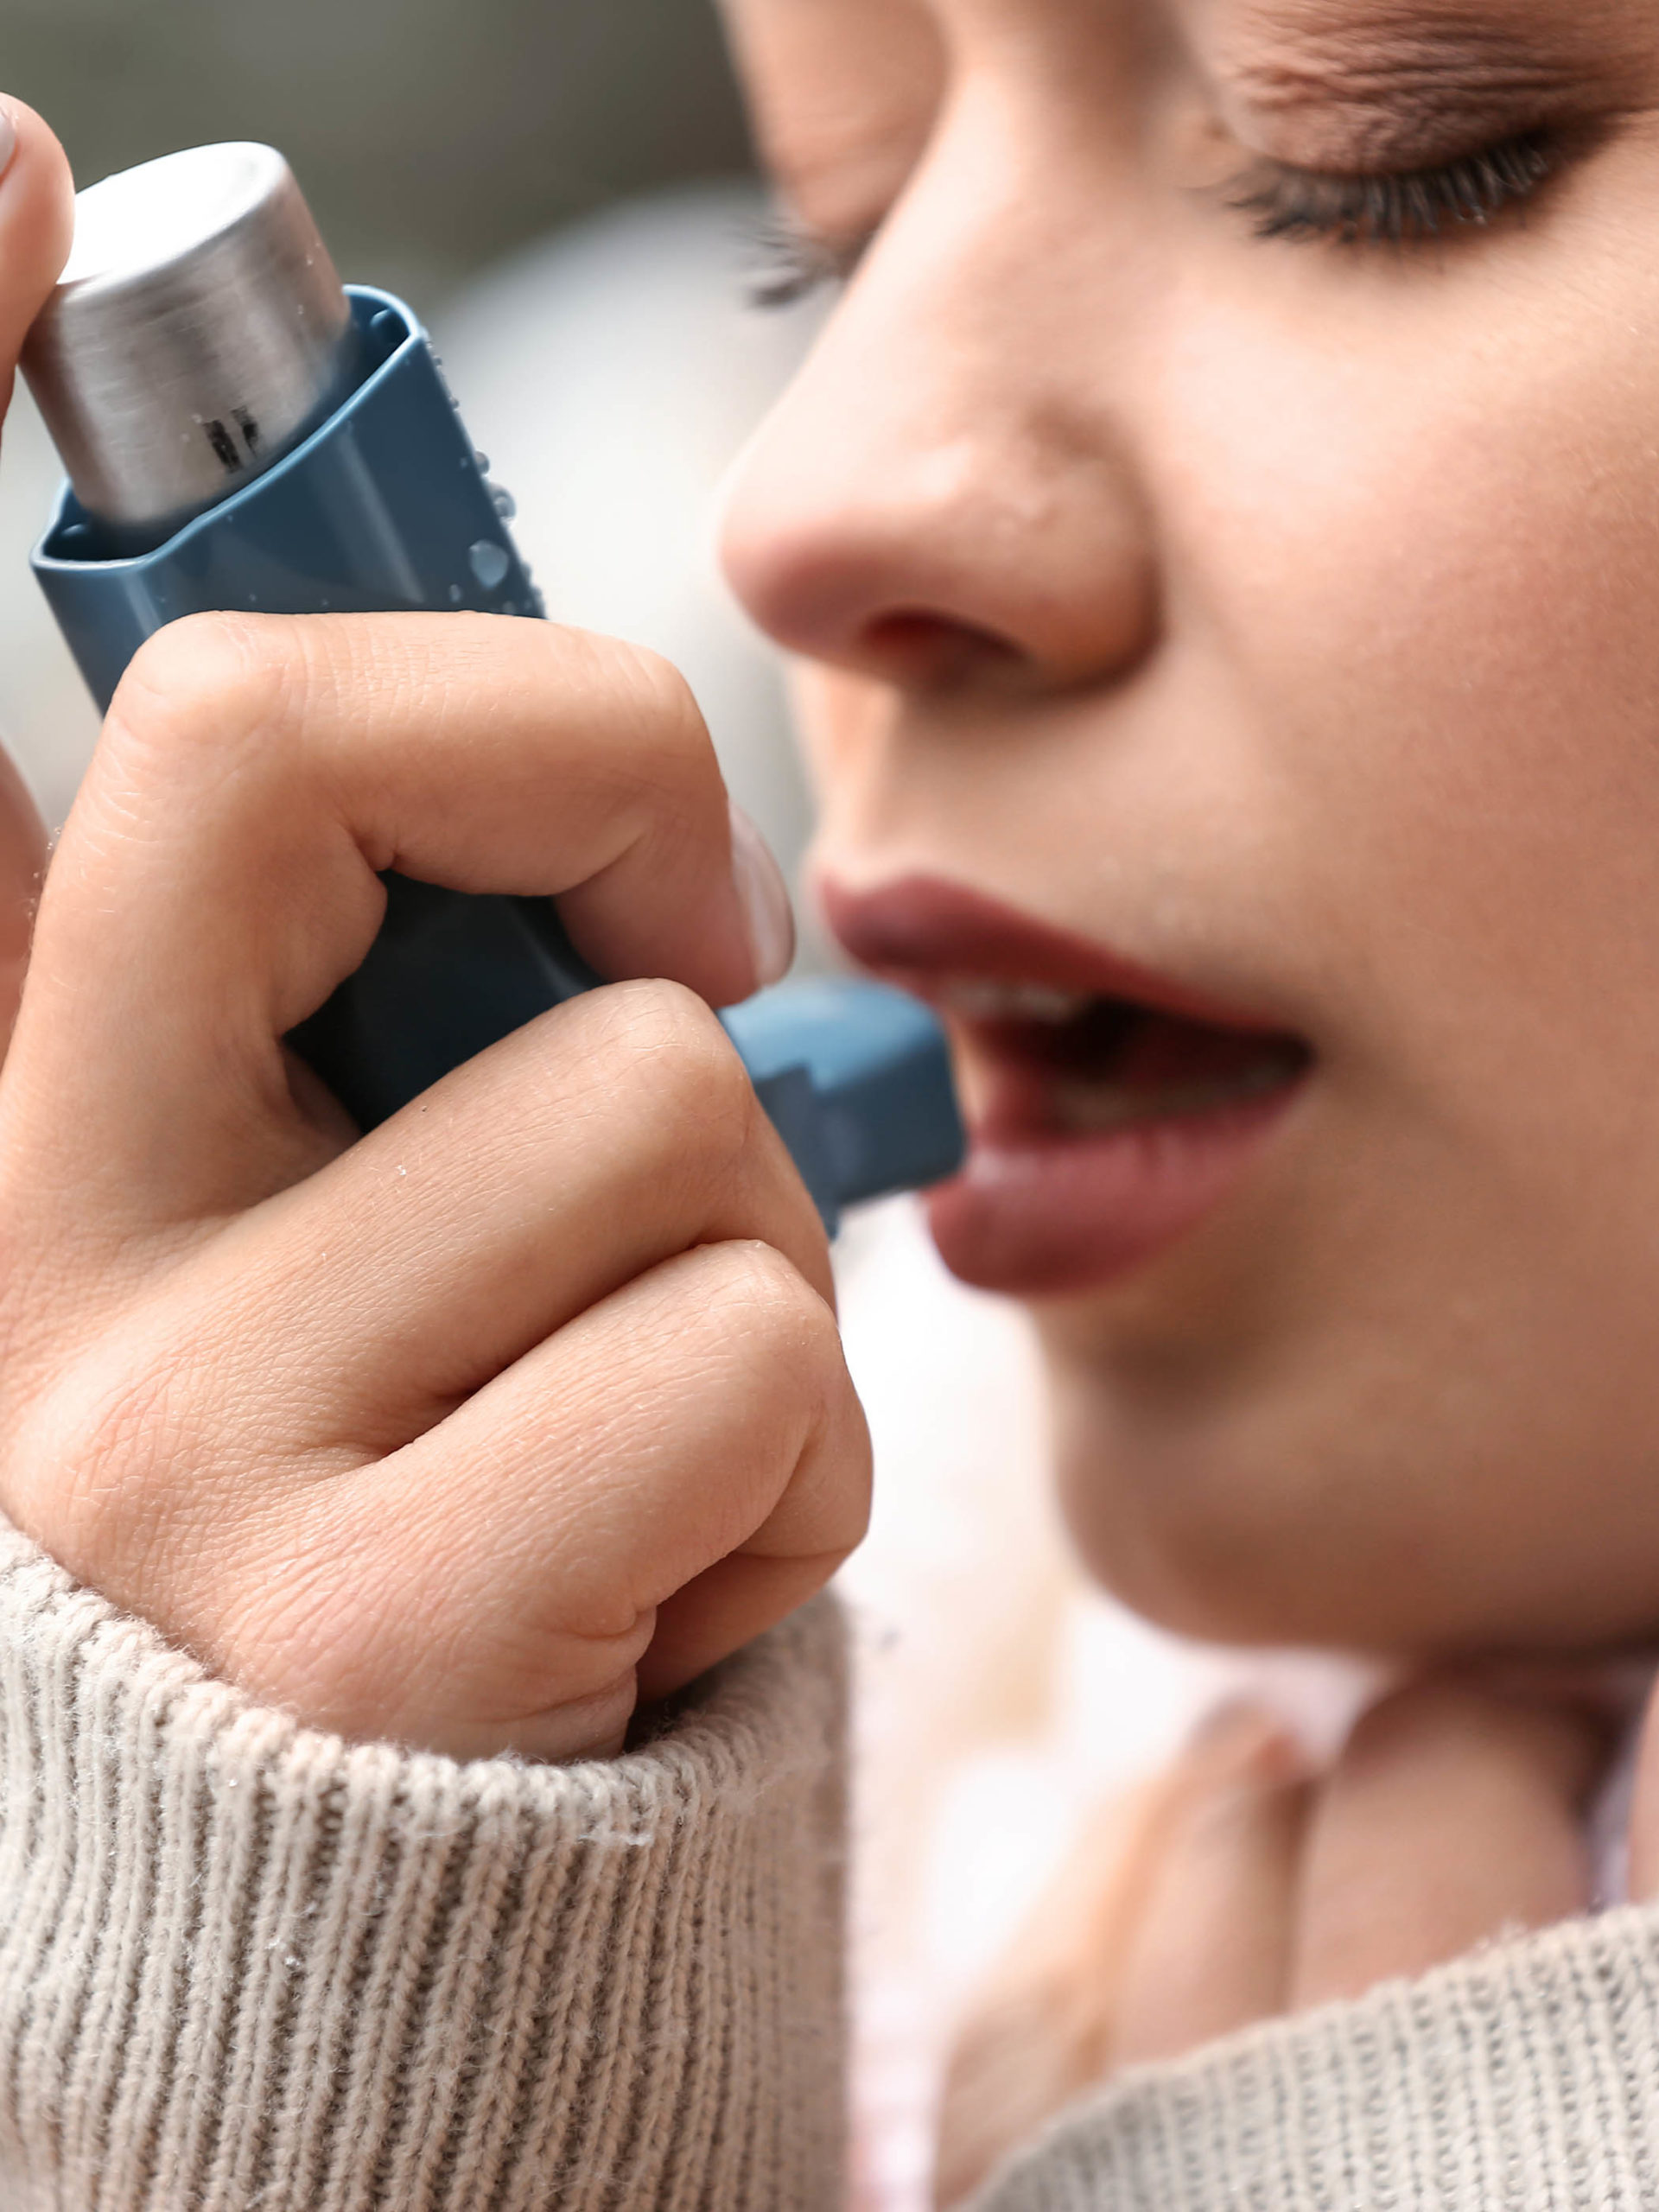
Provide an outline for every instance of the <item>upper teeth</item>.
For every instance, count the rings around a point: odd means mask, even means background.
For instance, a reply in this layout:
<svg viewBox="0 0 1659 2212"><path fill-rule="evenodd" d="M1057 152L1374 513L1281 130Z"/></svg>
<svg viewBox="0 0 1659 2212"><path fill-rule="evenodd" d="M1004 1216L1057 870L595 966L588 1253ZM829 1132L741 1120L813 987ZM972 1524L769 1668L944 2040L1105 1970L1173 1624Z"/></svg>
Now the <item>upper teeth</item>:
<svg viewBox="0 0 1659 2212"><path fill-rule="evenodd" d="M1057 1126L1073 1134L1098 1134L1208 1112L1229 1104L1244 1103L1286 1088L1301 1065L1294 1057L1277 1049L1264 1051L1261 1059L1231 1071L1185 1082L1173 1082L1142 1089L1108 1081L1056 1083L1049 1092Z"/></svg>
<svg viewBox="0 0 1659 2212"><path fill-rule="evenodd" d="M1033 983L1005 983L988 980L967 979L951 984L942 996L945 1007L968 1019L982 1020L1021 1020L1061 1025L1079 1018L1093 1002L1090 995Z"/></svg>

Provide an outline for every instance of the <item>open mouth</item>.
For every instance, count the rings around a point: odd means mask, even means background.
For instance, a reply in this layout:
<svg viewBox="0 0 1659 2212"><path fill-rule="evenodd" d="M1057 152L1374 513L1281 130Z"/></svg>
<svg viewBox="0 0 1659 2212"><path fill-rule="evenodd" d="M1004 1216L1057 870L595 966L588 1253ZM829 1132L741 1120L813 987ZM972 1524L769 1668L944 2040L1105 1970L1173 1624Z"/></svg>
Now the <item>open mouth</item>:
<svg viewBox="0 0 1659 2212"><path fill-rule="evenodd" d="M856 897L829 887L824 905L838 936L860 961L931 1001L952 1031L971 1148L964 1172L931 1197L931 1227L947 1263L964 1280L1011 1294L1044 1298L1103 1286L1143 1265L1191 1230L1236 1185L1314 1070L1315 1055L1306 1039L1199 991L953 885L913 879Z"/></svg>
<svg viewBox="0 0 1659 2212"><path fill-rule="evenodd" d="M1241 1108L1283 1092L1306 1073L1312 1057L1305 1043L1291 1035L1215 1026L1117 996L1070 992L1043 985L954 982L933 995L938 1004L962 1027L973 1057L991 1074L980 1125L988 1135L1042 1131L1058 1136L1096 1135Z"/></svg>

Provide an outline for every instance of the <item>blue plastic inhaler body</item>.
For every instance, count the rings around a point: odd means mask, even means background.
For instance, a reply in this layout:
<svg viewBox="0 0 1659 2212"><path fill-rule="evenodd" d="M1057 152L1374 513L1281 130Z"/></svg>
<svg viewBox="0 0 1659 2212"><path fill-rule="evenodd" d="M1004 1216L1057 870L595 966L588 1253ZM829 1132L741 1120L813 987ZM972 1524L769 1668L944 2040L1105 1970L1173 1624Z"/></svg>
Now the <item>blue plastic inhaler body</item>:
<svg viewBox="0 0 1659 2212"><path fill-rule="evenodd" d="M423 331L407 307L385 292L348 287L363 372L354 389L292 453L149 551L122 556L67 488L32 564L92 694L105 708L130 658L155 631L192 612L251 608L281 613L468 609L515 617L544 612ZM461 893L391 875L386 922L364 964L290 1039L365 1129L386 1119L450 1071L551 1007L602 982L573 949L549 900ZM873 982L828 981L779 986L721 1017L832 1234L845 1205L943 1179L961 1165L964 1141L941 1025L921 1003Z"/></svg>

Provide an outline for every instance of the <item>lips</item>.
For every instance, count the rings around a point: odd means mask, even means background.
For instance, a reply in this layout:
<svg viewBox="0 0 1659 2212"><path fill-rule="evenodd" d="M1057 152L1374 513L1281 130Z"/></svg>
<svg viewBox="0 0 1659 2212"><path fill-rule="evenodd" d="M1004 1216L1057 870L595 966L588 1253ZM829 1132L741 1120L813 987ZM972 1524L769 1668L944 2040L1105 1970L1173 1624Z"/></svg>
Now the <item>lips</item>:
<svg viewBox="0 0 1659 2212"><path fill-rule="evenodd" d="M1049 1298L1106 1286L1149 1262L1197 1227L1237 1186L1303 1087L1313 1061L1306 1041L1205 992L949 883L914 877L864 894L826 887L824 908L837 937L858 962L929 1000L943 1011L953 1033L972 1143L966 1169L930 1199L933 1232L948 1265L963 1280L1012 1295Z"/></svg>

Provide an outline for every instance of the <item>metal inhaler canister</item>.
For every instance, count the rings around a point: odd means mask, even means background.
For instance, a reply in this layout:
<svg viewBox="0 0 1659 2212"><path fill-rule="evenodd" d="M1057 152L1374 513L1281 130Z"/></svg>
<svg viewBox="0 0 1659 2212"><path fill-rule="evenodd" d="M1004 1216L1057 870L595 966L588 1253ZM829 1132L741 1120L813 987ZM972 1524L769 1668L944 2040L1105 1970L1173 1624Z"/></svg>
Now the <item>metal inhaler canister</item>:
<svg viewBox="0 0 1659 2212"><path fill-rule="evenodd" d="M144 639L186 613L248 608L278 613L467 609L514 617L545 613L506 525L512 503L490 484L418 321L397 298L342 284L285 160L270 147L234 143L182 152L111 178L79 194L73 256L24 352L23 370L70 477L32 564L91 690L103 708ZM454 1068L566 998L598 985L546 899L467 894L389 874L387 918L365 963L290 1039L365 1129L385 1120ZM959 1166L964 1145L942 1029L928 1009L902 994L866 982L782 985L722 1018L830 1228L846 1204L940 1180Z"/></svg>

